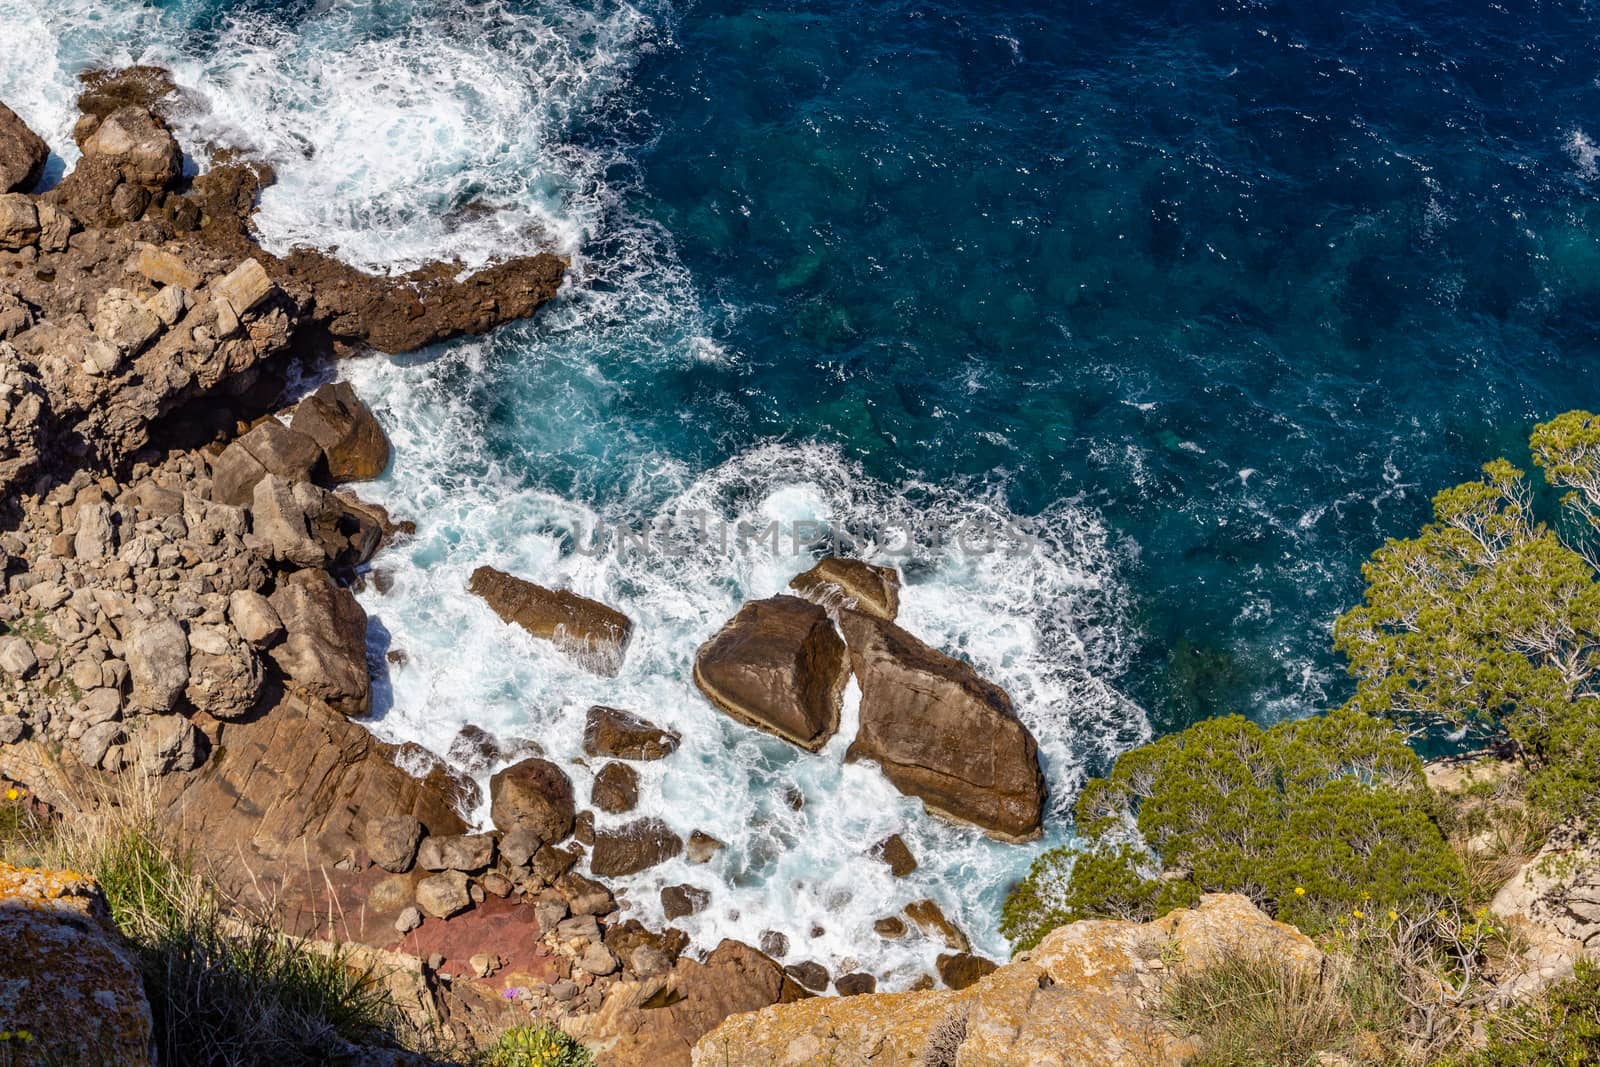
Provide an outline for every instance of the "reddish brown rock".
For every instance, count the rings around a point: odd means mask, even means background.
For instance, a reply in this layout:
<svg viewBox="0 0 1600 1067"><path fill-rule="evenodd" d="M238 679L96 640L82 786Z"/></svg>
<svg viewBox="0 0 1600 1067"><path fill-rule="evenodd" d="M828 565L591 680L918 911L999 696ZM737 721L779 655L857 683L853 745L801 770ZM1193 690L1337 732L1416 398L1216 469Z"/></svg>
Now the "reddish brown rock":
<svg viewBox="0 0 1600 1067"><path fill-rule="evenodd" d="M324 384L295 408L291 426L295 432L305 434L321 447L328 475L335 483L376 479L387 468L390 457L390 444L383 430L370 410L356 395L348 382Z"/></svg>
<svg viewBox="0 0 1600 1067"><path fill-rule="evenodd" d="M615 830L597 830L589 866L596 877L605 878L631 875L658 865L680 854L683 847L682 839L658 818L638 819Z"/></svg>
<svg viewBox="0 0 1600 1067"><path fill-rule="evenodd" d="M547 844L560 842L572 834L577 816L571 779L556 765L542 758L528 758L495 774L491 780L491 816L497 830L505 834L518 829L529 831Z"/></svg>
<svg viewBox="0 0 1600 1067"><path fill-rule="evenodd" d="M567 590L552 590L487 566L481 566L472 573L468 590L484 599L504 622L517 624L534 636L548 641L595 673L610 676L619 671L632 631L632 622L621 612Z"/></svg>
<svg viewBox="0 0 1600 1067"><path fill-rule="evenodd" d="M898 573L892 568L876 566L857 560L831 556L823 559L809 570L795 577L789 586L802 596L831 609L848 607L891 622L897 615L900 584Z"/></svg>
<svg viewBox="0 0 1600 1067"><path fill-rule="evenodd" d="M779 736L809 751L818 751L837 730L843 689L848 677L845 648L826 613L818 606L795 597L779 596L746 604L733 619L697 651L693 679L711 703L737 721Z"/></svg>
<svg viewBox="0 0 1600 1067"><path fill-rule="evenodd" d="M0 194L30 191L42 177L49 150L45 142L36 134L4 103L0 103Z"/></svg>
<svg viewBox="0 0 1600 1067"><path fill-rule="evenodd" d="M596 704L588 710L584 735L584 752L591 756L609 756L620 759L649 761L663 758L677 749L681 738L674 732L662 729L630 712Z"/></svg>
<svg viewBox="0 0 1600 1067"><path fill-rule="evenodd" d="M625 764L617 762L607 763L597 774L591 792L592 803L601 811L612 814L630 811L637 805L639 797L639 781L637 772Z"/></svg>
<svg viewBox="0 0 1600 1067"><path fill-rule="evenodd" d="M1033 736L1015 715L1008 695L965 663L936 651L892 623L849 609L839 617L849 646L852 668L862 688L859 732L846 758L875 761L898 790L922 799L929 810L954 820L971 823L1005 841L1034 839L1041 831L1045 785Z"/></svg>

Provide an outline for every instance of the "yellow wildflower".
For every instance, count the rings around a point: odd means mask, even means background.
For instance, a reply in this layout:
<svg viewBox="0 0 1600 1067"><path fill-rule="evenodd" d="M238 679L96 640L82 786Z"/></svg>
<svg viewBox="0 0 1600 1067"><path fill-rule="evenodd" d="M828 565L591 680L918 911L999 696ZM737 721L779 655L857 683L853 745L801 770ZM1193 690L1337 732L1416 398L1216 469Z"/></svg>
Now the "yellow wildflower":
<svg viewBox="0 0 1600 1067"><path fill-rule="evenodd" d="M15 801L19 799L20 795L19 791L14 787L7 790L5 794L6 801Z"/></svg>
<svg viewBox="0 0 1600 1067"><path fill-rule="evenodd" d="M1294 892L1296 896L1304 896L1306 892L1304 888L1299 886L1294 887Z"/></svg>
<svg viewBox="0 0 1600 1067"><path fill-rule="evenodd" d="M1358 909L1354 909L1352 914L1355 918L1360 919L1364 918L1364 915L1362 911Z"/></svg>
<svg viewBox="0 0 1600 1067"><path fill-rule="evenodd" d="M1399 917L1396 911L1391 909L1388 914L1388 916L1391 922L1397 921Z"/></svg>

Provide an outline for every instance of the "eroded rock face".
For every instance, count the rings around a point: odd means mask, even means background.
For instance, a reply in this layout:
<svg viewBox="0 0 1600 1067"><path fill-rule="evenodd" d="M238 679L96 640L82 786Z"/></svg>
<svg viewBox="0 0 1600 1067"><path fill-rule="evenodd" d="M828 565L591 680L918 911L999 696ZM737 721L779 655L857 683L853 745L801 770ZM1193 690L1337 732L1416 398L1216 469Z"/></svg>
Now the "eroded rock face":
<svg viewBox="0 0 1600 1067"><path fill-rule="evenodd" d="M1272 921L1241 895L1207 895L1196 909L1176 911L1154 922L1086 921L1056 929L1034 950L975 980L967 989L815 999L731 1017L694 1046L693 1067L738 1063L782 1063L800 1067L868 1067L885 1062L995 1067L1178 1067L1197 1051L1191 1041L1166 1027L1152 1009L1158 1001L1161 960L1177 958L1186 969L1205 969L1232 952L1282 959L1315 975L1322 965L1322 953L1297 929ZM985 968L952 960L963 981Z"/></svg>
<svg viewBox="0 0 1600 1067"><path fill-rule="evenodd" d="M781 596L749 603L696 653L693 680L713 705L740 722L776 735L810 751L819 751L837 730L843 689L848 677L845 647L824 609L797 597Z"/></svg>
<svg viewBox="0 0 1600 1067"><path fill-rule="evenodd" d="M620 668L632 631L632 622L621 612L567 590L552 590L487 566L481 566L470 575L469 590L484 599L503 621L521 626L535 637L547 640L596 674L614 676Z"/></svg>
<svg viewBox="0 0 1600 1067"><path fill-rule="evenodd" d="M791 580L790 585L799 595L831 609L847 607L893 622L897 614L900 584L899 575L893 568L875 566L858 560L830 556L819 561L815 566Z"/></svg>
<svg viewBox="0 0 1600 1067"><path fill-rule="evenodd" d="M0 193L27 192L37 185L43 174L49 152L47 144L25 124L9 107L0 102Z"/></svg>
<svg viewBox="0 0 1600 1067"><path fill-rule="evenodd" d="M1015 715L1008 695L961 661L937 652L894 624L857 611L842 610L839 621L848 641L852 668L862 688L860 729L846 759L875 761L898 790L922 799L931 811L955 820L972 823L1002 840L1028 840L1040 834L1045 787L1033 736Z"/></svg>
<svg viewBox="0 0 1600 1067"><path fill-rule="evenodd" d="M152 1016L135 959L112 923L104 897L92 879L70 872L0 866L0 982L0 1016L8 1033L24 1030L34 1036L19 1062L114 1063L137 1067L151 1063Z"/></svg>
<svg viewBox="0 0 1600 1067"><path fill-rule="evenodd" d="M1522 945L1519 957L1508 964L1509 973L1501 988L1507 996L1524 995L1570 976L1578 957L1600 951L1600 840L1580 822L1569 822L1557 828L1540 851L1502 886L1490 904L1490 911L1503 919L1519 934Z"/></svg>

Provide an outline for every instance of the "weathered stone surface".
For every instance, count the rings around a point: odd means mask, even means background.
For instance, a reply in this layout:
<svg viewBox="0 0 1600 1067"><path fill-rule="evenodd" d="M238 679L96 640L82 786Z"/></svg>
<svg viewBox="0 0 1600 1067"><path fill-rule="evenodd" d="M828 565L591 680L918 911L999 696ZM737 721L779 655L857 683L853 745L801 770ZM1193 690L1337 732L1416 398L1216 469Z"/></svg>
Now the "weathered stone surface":
<svg viewBox="0 0 1600 1067"><path fill-rule="evenodd" d="M799 595L832 610L845 606L885 620L893 621L897 614L900 583L898 574L893 568L876 566L857 560L831 556L823 559L810 569L791 580L790 585Z"/></svg>
<svg viewBox="0 0 1600 1067"><path fill-rule="evenodd" d="M151 1064L152 1017L137 962L113 924L103 894L92 880L74 872L0 866L0 983L0 1017L8 1034L26 1030L33 1038L18 1063L109 1063L138 1067Z"/></svg>
<svg viewBox="0 0 1600 1067"><path fill-rule="evenodd" d="M1179 958L1184 969L1204 969L1232 952L1282 959L1315 975L1322 965L1321 953L1300 931L1272 921L1240 895L1207 895L1196 909L1176 911L1155 922L1085 921L1056 929L1036 948L964 989L815 999L730 1017L694 1047L694 1067L738 1063L781 1063L801 1067L866 1067L881 1063L952 1064L971 1067L1177 1067L1197 1051L1191 1041L1170 1029L1144 1006L1157 998L1161 959Z"/></svg>
<svg viewBox="0 0 1600 1067"><path fill-rule="evenodd" d="M243 259L226 275L211 284L211 295L214 302L219 301L226 303L236 317L241 318L262 304L275 291L275 286L260 262L255 259Z"/></svg>
<svg viewBox="0 0 1600 1067"><path fill-rule="evenodd" d="M596 877L604 878L630 875L657 865L680 854L683 847L682 839L658 818L638 819L618 829L596 831L594 846L590 858L590 867Z"/></svg>
<svg viewBox="0 0 1600 1067"><path fill-rule="evenodd" d="M1557 828L1537 854L1504 883L1490 903L1490 911L1504 920L1517 936L1520 954L1506 965L1508 973L1502 984L1502 994L1508 997L1527 995L1570 976L1579 957L1600 951L1600 841L1580 822L1569 822Z"/></svg>
<svg viewBox="0 0 1600 1067"><path fill-rule="evenodd" d="M249 713L256 705L264 690L265 676L259 659L253 649L224 627L197 627L190 634L189 678L184 691L186 698L192 706L224 721L236 719Z"/></svg>
<svg viewBox="0 0 1600 1067"><path fill-rule="evenodd" d="M903 839L899 834L893 834L876 845L872 852L873 856L888 865L896 877L906 877L917 869L918 863Z"/></svg>
<svg viewBox="0 0 1600 1067"><path fill-rule="evenodd" d="M41 231L37 210L32 200L23 194L0 194L0 250L18 250L29 247L38 241Z"/></svg>
<svg viewBox="0 0 1600 1067"><path fill-rule="evenodd" d="M0 715L0 745L16 743L26 737L28 732L28 726L18 715Z"/></svg>
<svg viewBox="0 0 1600 1067"><path fill-rule="evenodd" d="M848 677L845 648L826 613L816 605L792 596L781 596L749 603L696 653L693 679L712 704L741 723L772 733L808 750L817 752L837 730L843 689Z"/></svg>
<svg viewBox="0 0 1600 1067"><path fill-rule="evenodd" d="M30 644L25 638L14 635L0 636L0 669L13 678L25 678L31 675L37 667L37 658Z"/></svg>
<svg viewBox="0 0 1600 1067"><path fill-rule="evenodd" d="M857 972L839 976L835 981L835 989L840 997L850 997L871 994L876 992L876 978L869 973Z"/></svg>
<svg viewBox="0 0 1600 1067"><path fill-rule="evenodd" d="M390 460L390 445L384 431L371 411L356 395L348 382L324 384L296 407L291 425L294 430L315 440L322 449L328 474L334 482L371 480L382 474Z"/></svg>
<svg viewBox="0 0 1600 1067"><path fill-rule="evenodd" d="M110 289L98 301L93 322L95 334L117 349L123 357L130 358L139 354L161 334L163 325L159 317L147 308L136 295L125 290Z"/></svg>
<svg viewBox="0 0 1600 1067"><path fill-rule="evenodd" d="M620 669L632 632L632 621L614 609L567 590L551 590L487 566L479 566L470 577L469 590L484 599L503 621L517 624L537 638L546 639L593 672L611 677Z"/></svg>
<svg viewBox="0 0 1600 1067"><path fill-rule="evenodd" d="M268 474L276 475L290 484L309 480L321 456L321 450L315 441L286 427L276 419L266 419L228 445L213 463L212 497L216 502L236 506L247 506L252 504L256 485Z"/></svg>
<svg viewBox="0 0 1600 1067"><path fill-rule="evenodd" d="M822 964L808 960L785 966L785 973L805 989L817 992L825 991L829 986L831 979L827 970Z"/></svg>
<svg viewBox="0 0 1600 1067"><path fill-rule="evenodd" d="M23 193L31 191L42 178L49 151L47 144L35 133L5 103L0 103L0 193Z"/></svg>
<svg viewBox="0 0 1600 1067"><path fill-rule="evenodd" d="M702 910L710 903L711 895L708 890L687 883L663 887L659 892L665 918L669 921L695 914Z"/></svg>
<svg viewBox="0 0 1600 1067"><path fill-rule="evenodd" d="M468 880L466 874L456 870L450 870L420 880L417 886L417 905L427 914L439 918L447 918L469 908L472 902L468 892Z"/></svg>
<svg viewBox="0 0 1600 1067"><path fill-rule="evenodd" d="M194 270L179 256L149 244L142 244L129 268L151 282L164 287L172 287L192 291L198 289L204 278Z"/></svg>
<svg viewBox="0 0 1600 1067"><path fill-rule="evenodd" d="M182 626L173 618L161 618L143 622L132 631L126 643L126 657L133 686L132 700L138 707L157 712L172 711L189 681L189 640Z"/></svg>
<svg viewBox="0 0 1600 1067"><path fill-rule="evenodd" d="M933 650L894 624L853 610L843 610L838 617L849 647L852 668L862 689L859 732L846 758L875 761L898 790L922 799L929 810L955 820L972 823L1002 840L1028 840L1040 834L1045 787L1033 736L1014 714L1008 695L963 662Z"/></svg>
<svg viewBox="0 0 1600 1067"><path fill-rule="evenodd" d="M252 532L268 544L273 559L303 567L319 567L327 563L327 554L323 546L312 533L308 512L317 502L314 497L309 500L304 497L305 492L315 493L317 489L304 483L292 484L271 473L264 475L254 486L251 509Z"/></svg>
<svg viewBox="0 0 1600 1067"><path fill-rule="evenodd" d="M652 1067L688 1067L693 1044L724 1019L769 1005L797 1000L807 995L775 963L750 946L725 939L703 963L681 958L669 972L646 979L619 981L608 990L598 1011L564 1020L561 1026L595 1052L600 1067L626 1067L648 1064ZM733 1063L767 1063L766 1059L744 1061L734 1058Z"/></svg>
<svg viewBox="0 0 1600 1067"><path fill-rule="evenodd" d="M84 154L116 169L125 183L158 191L173 183L181 174L181 149L164 122L143 108L131 106L118 109L105 117L81 146Z"/></svg>
<svg viewBox="0 0 1600 1067"><path fill-rule="evenodd" d="M417 854L417 865L431 871L454 870L470 873L486 869L493 863L495 854L495 840L492 834L470 834L466 835L430 836L423 840Z"/></svg>
<svg viewBox="0 0 1600 1067"><path fill-rule="evenodd" d="M587 755L641 761L659 760L677 749L681 739L677 733L660 728L631 712L595 704L587 712L584 736L584 750Z"/></svg>
<svg viewBox="0 0 1600 1067"><path fill-rule="evenodd" d="M541 758L528 758L503 770L491 777L491 816L496 828L504 833L523 828L548 844L558 843L571 835L575 825L576 809L571 780L558 766Z"/></svg>
<svg viewBox="0 0 1600 1067"><path fill-rule="evenodd" d="M949 989L960 990L969 987L997 969L998 965L988 959L968 953L941 954L936 963L942 980Z"/></svg>
<svg viewBox="0 0 1600 1067"><path fill-rule="evenodd" d="M404 873L411 869L426 831L421 821L411 814L376 816L367 821L364 843L371 861L391 872Z"/></svg>
<svg viewBox="0 0 1600 1067"><path fill-rule="evenodd" d="M337 585L325 571L303 569L284 578L268 600L284 624L286 638L267 652L295 689L324 702L345 715L364 715L371 706L371 682L366 659L367 615L349 591Z"/></svg>
<svg viewBox="0 0 1600 1067"><path fill-rule="evenodd" d="M623 763L613 762L605 765L596 776L591 793L592 803L601 811L613 814L630 811L637 805L639 796L639 781L637 772Z"/></svg>
<svg viewBox="0 0 1600 1067"><path fill-rule="evenodd" d="M205 749L204 738L187 719L179 715L158 715L141 719L134 743L138 764L144 773L157 776L174 772L192 771L203 761Z"/></svg>
<svg viewBox="0 0 1600 1067"><path fill-rule="evenodd" d="M229 621L244 640L257 648L267 648L283 636L284 630L282 622L268 598L253 590L239 589L231 593L229 600Z"/></svg>

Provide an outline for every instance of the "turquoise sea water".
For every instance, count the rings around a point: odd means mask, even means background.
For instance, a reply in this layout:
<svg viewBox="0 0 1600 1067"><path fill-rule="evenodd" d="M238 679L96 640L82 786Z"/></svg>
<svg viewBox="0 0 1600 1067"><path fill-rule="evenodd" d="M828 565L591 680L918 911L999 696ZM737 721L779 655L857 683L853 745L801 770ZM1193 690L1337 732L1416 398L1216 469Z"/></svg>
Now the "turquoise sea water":
<svg viewBox="0 0 1600 1067"><path fill-rule="evenodd" d="M404 647L408 666L385 677L381 732L444 749L468 721L572 755L589 702L627 705L685 732L681 756L646 773L644 806L682 829L707 828L733 845L710 869L670 865L630 883L647 918L659 885L691 879L714 889L713 909L690 924L702 944L777 928L831 966L868 965L903 983L932 960L929 947L879 945L870 920L917 896L934 895L994 954L996 900L1037 849L1071 834L1066 812L1080 778L1149 734L1234 709L1266 721L1323 708L1347 691L1327 638L1333 617L1360 595L1359 562L1384 539L1416 528L1432 492L1523 441L1533 420L1600 401L1594 364L1600 306L1600 63L1592 5L924 2L846 3L365 2L121 4L0 0L0 36L31 45L0 58L0 94L70 155L72 76L91 64L145 60L170 64L191 94L180 121L188 141L246 142L278 166L259 218L264 244L316 243L375 269L453 253L467 264L547 246L575 257L572 290L537 320L400 361L361 360L345 366L394 434L398 464L370 493L421 523L420 537L378 561L396 580L390 594L365 593L377 651ZM748 597L774 593L805 561L702 544L681 555L573 551L593 527L690 513L755 522L1029 522L1044 544L1025 558L924 545L903 563L907 625L1006 684L1043 747L1055 803L1046 843L1010 849L930 821L867 769L798 754L715 716L687 682L693 649ZM622 676L597 681L507 631L462 591L466 572L487 561L618 603L642 624ZM905 832L925 864L904 886L852 860L887 831Z"/></svg>

